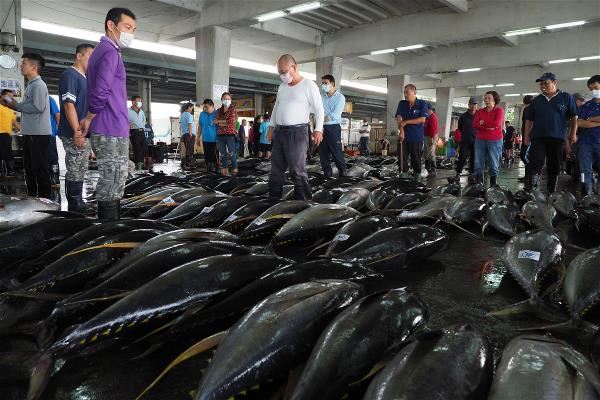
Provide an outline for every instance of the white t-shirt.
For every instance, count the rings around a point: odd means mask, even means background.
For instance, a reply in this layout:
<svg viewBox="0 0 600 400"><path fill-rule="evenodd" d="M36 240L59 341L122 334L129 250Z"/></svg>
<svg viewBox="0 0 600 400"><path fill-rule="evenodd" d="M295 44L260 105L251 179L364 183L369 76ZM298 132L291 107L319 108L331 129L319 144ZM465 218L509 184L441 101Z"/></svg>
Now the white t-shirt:
<svg viewBox="0 0 600 400"><path fill-rule="evenodd" d="M283 83L279 86L278 93L271 117L271 126L304 124L309 122L309 118L311 111L315 116L315 126L313 130L323 132L324 110L322 100L319 89L314 81L304 78L299 83L293 86Z"/></svg>
<svg viewBox="0 0 600 400"><path fill-rule="evenodd" d="M370 134L371 128L370 124L365 125L367 126L364 125L359 129L360 137L370 137Z"/></svg>

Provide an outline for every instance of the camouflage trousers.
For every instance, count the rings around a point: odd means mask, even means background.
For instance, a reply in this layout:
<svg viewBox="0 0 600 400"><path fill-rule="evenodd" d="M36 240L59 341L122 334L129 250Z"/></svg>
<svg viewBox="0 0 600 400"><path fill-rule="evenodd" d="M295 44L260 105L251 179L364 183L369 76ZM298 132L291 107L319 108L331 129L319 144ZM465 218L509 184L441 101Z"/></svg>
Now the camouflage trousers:
<svg viewBox="0 0 600 400"><path fill-rule="evenodd" d="M116 137L99 134L92 134L91 139L91 144L96 156L99 178L96 188L96 199L99 201L105 201L118 200L122 198L124 193L125 184L128 174L129 148L129 137Z"/></svg>
<svg viewBox="0 0 600 400"><path fill-rule="evenodd" d="M85 174L88 169L89 159L89 155L91 151L90 139L86 139L83 148L76 147L72 138L64 137L60 137L65 151L65 162L66 166L65 181L83 182Z"/></svg>

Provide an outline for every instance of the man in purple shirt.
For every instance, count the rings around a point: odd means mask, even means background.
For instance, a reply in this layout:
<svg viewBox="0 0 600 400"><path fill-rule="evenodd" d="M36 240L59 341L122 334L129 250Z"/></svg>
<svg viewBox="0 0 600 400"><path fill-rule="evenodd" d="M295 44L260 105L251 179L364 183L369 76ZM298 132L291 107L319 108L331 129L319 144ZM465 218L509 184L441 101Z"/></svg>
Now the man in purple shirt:
<svg viewBox="0 0 600 400"><path fill-rule="evenodd" d="M126 77L124 65L121 56L121 49L129 47L132 43L136 26L135 15L127 8L113 8L108 13L105 20L105 33L89 59L87 75L87 96L88 114L81 122L81 135L74 136L74 142L83 145L85 136L90 135L92 147L96 155L99 174L99 178L96 189L96 196L98 204L98 219L102 221L118 220L120 203L123 194L128 171L129 135L129 125L127 108Z"/></svg>

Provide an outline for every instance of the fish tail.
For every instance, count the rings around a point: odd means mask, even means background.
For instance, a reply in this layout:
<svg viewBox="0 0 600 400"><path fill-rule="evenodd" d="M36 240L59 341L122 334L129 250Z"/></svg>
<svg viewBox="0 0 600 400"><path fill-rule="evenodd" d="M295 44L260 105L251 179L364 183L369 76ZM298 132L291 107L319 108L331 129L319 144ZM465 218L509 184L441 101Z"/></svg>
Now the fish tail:
<svg viewBox="0 0 600 400"><path fill-rule="evenodd" d="M44 391L47 385L55 363L54 357L49 354L43 354L38 360L31 373L28 391L26 400L36 400L40 398Z"/></svg>

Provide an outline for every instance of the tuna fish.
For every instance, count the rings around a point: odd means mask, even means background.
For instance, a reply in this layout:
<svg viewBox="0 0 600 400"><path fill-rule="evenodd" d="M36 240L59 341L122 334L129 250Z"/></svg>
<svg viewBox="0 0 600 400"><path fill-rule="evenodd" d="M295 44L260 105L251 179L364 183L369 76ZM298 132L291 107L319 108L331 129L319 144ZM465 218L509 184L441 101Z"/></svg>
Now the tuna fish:
<svg viewBox="0 0 600 400"><path fill-rule="evenodd" d="M271 199L259 199L251 201L237 209L227 217L219 227L219 228L232 233L238 234L262 213L277 203Z"/></svg>
<svg viewBox="0 0 600 400"><path fill-rule="evenodd" d="M374 378L365 393L364 400L421 399L445 399L460 400L485 399L492 381L493 361L492 351L486 337L478 330L467 325L445 328L440 331L428 333L406 345ZM542 397L517 397L511 397L511 399L541 399Z"/></svg>
<svg viewBox="0 0 600 400"><path fill-rule="evenodd" d="M553 222L556 216L556 211L553 206L537 201L529 201L523 206L521 215L523 219L533 227L544 230L550 233L554 231Z"/></svg>
<svg viewBox="0 0 600 400"><path fill-rule="evenodd" d="M487 208L486 213L486 221L482 229L482 233L484 233L487 227L491 227L498 232L510 237L514 236L517 233L516 226L519 210L514 205L497 203Z"/></svg>
<svg viewBox="0 0 600 400"><path fill-rule="evenodd" d="M576 198L571 192L563 191L551 193L548 198L548 203L552 205L561 216L568 218L571 212L574 208L576 204Z"/></svg>
<svg viewBox="0 0 600 400"><path fill-rule="evenodd" d="M333 239L329 244L326 253L326 257L335 257L336 254L340 253L356 244L366 237L380 230L388 228L396 224L394 220L390 217L375 215L365 215L349 222L339 229Z"/></svg>
<svg viewBox="0 0 600 400"><path fill-rule="evenodd" d="M60 210L60 204L54 202L46 199L32 197L20 198L4 195L0 195L0 231L4 231L34 223L50 217L48 213L38 212L48 210L53 211Z"/></svg>
<svg viewBox="0 0 600 400"><path fill-rule="evenodd" d="M298 213L310 207L312 203L299 200L283 201L269 208L260 215L253 221L240 233L240 237L243 243L249 245L255 245L266 244L272 239L282 226Z"/></svg>
<svg viewBox="0 0 600 400"><path fill-rule="evenodd" d="M292 395L290 400L338 399L342 397L347 386L361 379L371 370L372 366L384 359L386 354L391 348L400 344L424 324L428 314L426 305L418 295L403 288L375 293L357 301L341 313L325 328L314 347Z"/></svg>
<svg viewBox="0 0 600 400"><path fill-rule="evenodd" d="M184 228L197 228L216 227L223 223L227 217L231 215L233 212L253 199L253 198L245 196L240 197L232 197L224 199L210 206L205 208L193 218L185 222L181 226Z"/></svg>
<svg viewBox="0 0 600 400"><path fill-rule="evenodd" d="M563 286L563 292L568 305L572 319L576 321L590 313L594 310L600 300L600 274L598 269L600 265L600 248L594 248L586 251L580 254L571 261L567 270Z"/></svg>
<svg viewBox="0 0 600 400"><path fill-rule="evenodd" d="M213 193L211 194L207 194L196 196L185 201L171 211L166 215L160 218L161 221L176 224L183 222L193 217L207 208L229 196L222 193Z"/></svg>

